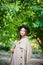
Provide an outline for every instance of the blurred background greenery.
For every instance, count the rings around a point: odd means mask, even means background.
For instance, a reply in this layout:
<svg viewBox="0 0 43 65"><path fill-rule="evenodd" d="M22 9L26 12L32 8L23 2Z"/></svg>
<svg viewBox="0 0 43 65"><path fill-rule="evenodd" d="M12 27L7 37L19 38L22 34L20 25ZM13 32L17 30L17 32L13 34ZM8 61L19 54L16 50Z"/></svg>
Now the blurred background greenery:
<svg viewBox="0 0 43 65"><path fill-rule="evenodd" d="M33 51L33 53L41 53L42 55L43 51L43 0L0 0L0 50L10 51L11 48L15 45L15 41L17 40L19 35L18 31L18 27L23 24L25 24L29 27L30 31L30 35L29 33L28 36L30 40Z"/></svg>

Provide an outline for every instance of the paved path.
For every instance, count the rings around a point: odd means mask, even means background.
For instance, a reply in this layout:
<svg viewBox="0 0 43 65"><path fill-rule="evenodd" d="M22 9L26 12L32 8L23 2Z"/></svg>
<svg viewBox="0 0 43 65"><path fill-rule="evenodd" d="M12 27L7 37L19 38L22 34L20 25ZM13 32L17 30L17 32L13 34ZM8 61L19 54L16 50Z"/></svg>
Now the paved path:
<svg viewBox="0 0 43 65"><path fill-rule="evenodd" d="M0 54L0 65L10 65L11 55L5 54ZM31 58L30 63L29 61L29 65L43 65L43 58Z"/></svg>
<svg viewBox="0 0 43 65"><path fill-rule="evenodd" d="M28 64L33 65L43 65L43 59L37 59L39 58L35 59L37 58L31 58L30 63Z"/></svg>
<svg viewBox="0 0 43 65"><path fill-rule="evenodd" d="M29 61L29 65L43 65L43 59L41 59L31 58L30 63ZM0 63L3 63L2 64L3 65L9 65L10 63L10 58L5 58L7 59L4 58L2 59L0 59ZM0 64L0 65L1 65L1 64Z"/></svg>

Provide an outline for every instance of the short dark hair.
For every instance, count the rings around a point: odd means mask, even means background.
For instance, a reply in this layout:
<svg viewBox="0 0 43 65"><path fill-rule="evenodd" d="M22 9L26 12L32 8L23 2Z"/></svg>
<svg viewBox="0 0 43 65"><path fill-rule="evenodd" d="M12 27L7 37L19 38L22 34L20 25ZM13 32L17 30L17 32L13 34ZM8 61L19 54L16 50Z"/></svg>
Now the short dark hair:
<svg viewBox="0 0 43 65"><path fill-rule="evenodd" d="M18 28L19 32L21 28L25 28L27 32L27 34L30 33L30 28L29 30L28 26L23 24L24 25L19 26Z"/></svg>

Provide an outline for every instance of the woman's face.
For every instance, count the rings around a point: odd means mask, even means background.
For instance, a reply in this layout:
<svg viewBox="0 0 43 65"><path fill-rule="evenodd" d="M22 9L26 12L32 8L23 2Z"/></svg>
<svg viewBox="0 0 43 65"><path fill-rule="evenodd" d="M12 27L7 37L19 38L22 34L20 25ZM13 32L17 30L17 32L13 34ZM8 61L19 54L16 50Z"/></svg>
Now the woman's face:
<svg viewBox="0 0 43 65"><path fill-rule="evenodd" d="M22 37L26 35L26 31L25 28L21 28L20 30L20 34Z"/></svg>

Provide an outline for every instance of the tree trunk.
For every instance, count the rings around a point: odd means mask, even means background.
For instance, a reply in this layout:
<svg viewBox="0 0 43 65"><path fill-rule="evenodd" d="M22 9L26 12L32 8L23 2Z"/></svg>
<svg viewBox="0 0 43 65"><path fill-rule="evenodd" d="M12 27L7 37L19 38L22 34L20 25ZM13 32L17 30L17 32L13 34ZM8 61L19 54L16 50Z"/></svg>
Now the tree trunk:
<svg viewBox="0 0 43 65"><path fill-rule="evenodd" d="M43 53L43 40L40 40L38 37L37 40L38 41L40 46L41 46L42 51Z"/></svg>

